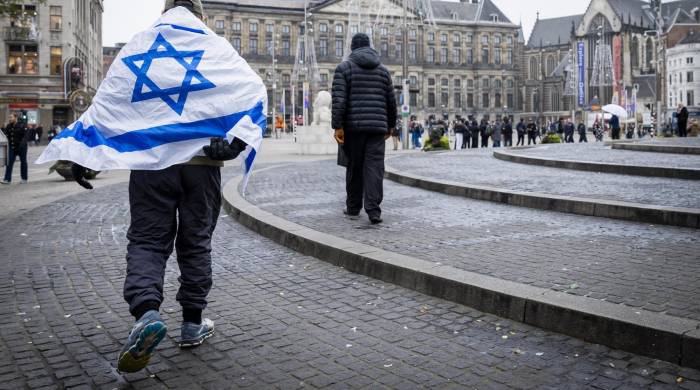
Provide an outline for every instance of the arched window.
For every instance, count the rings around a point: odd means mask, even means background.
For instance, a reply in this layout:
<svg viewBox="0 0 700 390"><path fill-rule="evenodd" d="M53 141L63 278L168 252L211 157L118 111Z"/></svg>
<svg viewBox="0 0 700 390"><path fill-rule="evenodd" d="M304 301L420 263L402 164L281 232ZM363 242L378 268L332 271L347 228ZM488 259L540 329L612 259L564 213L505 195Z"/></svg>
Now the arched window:
<svg viewBox="0 0 700 390"><path fill-rule="evenodd" d="M554 57L550 55L550 56L547 57L546 64L546 76L549 77L554 72L556 65L556 63Z"/></svg>
<svg viewBox="0 0 700 390"><path fill-rule="evenodd" d="M560 105L559 92L556 90L552 90L551 95L551 103L552 111L560 111Z"/></svg>
<svg viewBox="0 0 700 390"><path fill-rule="evenodd" d="M534 56L530 58L529 71L530 77L528 77L532 80L537 80L538 78L538 63L537 58Z"/></svg>
<svg viewBox="0 0 700 390"><path fill-rule="evenodd" d="M630 47L630 56L631 64L632 68L638 68L639 66L639 40L636 36L632 40Z"/></svg>
<svg viewBox="0 0 700 390"><path fill-rule="evenodd" d="M648 68L652 68L653 66L653 50L654 52L653 42L651 38L648 38L646 42L645 55L646 60L646 64Z"/></svg>
<svg viewBox="0 0 700 390"><path fill-rule="evenodd" d="M494 82L494 88L500 89L502 86L501 80L497 79L495 79Z"/></svg>

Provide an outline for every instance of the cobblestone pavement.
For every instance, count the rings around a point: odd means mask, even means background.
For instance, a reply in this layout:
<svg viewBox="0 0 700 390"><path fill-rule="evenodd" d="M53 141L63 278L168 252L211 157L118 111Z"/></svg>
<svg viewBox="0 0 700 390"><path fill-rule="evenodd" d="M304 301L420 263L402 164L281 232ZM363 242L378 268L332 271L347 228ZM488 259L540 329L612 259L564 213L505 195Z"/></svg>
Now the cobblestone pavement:
<svg viewBox="0 0 700 390"><path fill-rule="evenodd" d="M641 152L625 150L613 149L609 146L605 146L599 143L590 143L588 144L563 144L545 145L535 148L506 150L509 152L524 156L564 160L572 160L603 163L680 168L700 168L700 156L696 155L689 155L647 152Z"/></svg>
<svg viewBox="0 0 700 390"><path fill-rule="evenodd" d="M700 263L698 259L700 237L695 229L661 226L531 209L440 194L384 181L383 219L386 223L374 228L364 218L359 221L344 219L341 212L344 206L344 173L332 160L271 169L257 174L250 183L248 200L262 208L293 222L330 234L422 259L517 282L631 306L646 310L700 320Z"/></svg>
<svg viewBox="0 0 700 390"><path fill-rule="evenodd" d="M609 174L533 166L503 161L493 158L491 149L475 151L467 150L440 154L427 153L399 156L388 161L387 165L401 171L434 178L464 183L468 185L484 185L518 191L538 192L542 193L658 205L696 208L700 207L700 181Z"/></svg>
<svg viewBox="0 0 700 390"><path fill-rule="evenodd" d="M179 350L176 346L180 314L175 298L178 272L172 258L165 279L165 301L162 310L170 331L146 371L122 376L114 370L114 360L132 324L121 295L125 264L125 232L129 218L125 183L66 198L0 223L0 258L4 259L0 289L0 389L177 388L197 389L396 388L560 389L609 388L700 389L700 372L596 345L510 321L352 273L286 249L255 234L223 215L214 238L214 286L206 314L216 321L216 335L195 350Z"/></svg>

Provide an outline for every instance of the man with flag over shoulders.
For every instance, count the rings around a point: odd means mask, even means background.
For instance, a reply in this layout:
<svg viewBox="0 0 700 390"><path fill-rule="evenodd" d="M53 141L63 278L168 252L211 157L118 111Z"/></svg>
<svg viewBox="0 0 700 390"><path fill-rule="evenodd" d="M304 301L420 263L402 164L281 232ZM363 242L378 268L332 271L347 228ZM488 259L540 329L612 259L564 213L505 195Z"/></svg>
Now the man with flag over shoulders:
<svg viewBox="0 0 700 390"><path fill-rule="evenodd" d="M131 169L129 192L131 222L127 235L127 269L124 287L124 297L136 322L118 358L117 369L122 372L137 372L147 365L156 347L166 334L167 328L159 313L163 298L163 286L167 259L175 248L180 272L180 287L176 298L182 307L181 348L198 346L214 333L214 322L202 316L212 284L211 241L221 207L221 168L224 162L243 154L246 180L261 142L266 120L266 89L258 76L224 39L211 32L202 21L203 11L201 0L166 0L163 15L152 28L138 34L122 50L98 92L90 109L74 124L58 135L40 158L39 162L55 159L74 160L76 180L84 187L91 187L83 178L84 167L95 169Z"/></svg>

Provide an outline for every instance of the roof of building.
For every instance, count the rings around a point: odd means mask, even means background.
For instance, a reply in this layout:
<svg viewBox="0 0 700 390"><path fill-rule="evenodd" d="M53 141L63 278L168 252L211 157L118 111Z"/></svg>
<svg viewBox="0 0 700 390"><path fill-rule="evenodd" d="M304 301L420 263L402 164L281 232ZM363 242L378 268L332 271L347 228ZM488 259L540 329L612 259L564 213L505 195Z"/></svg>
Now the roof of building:
<svg viewBox="0 0 700 390"><path fill-rule="evenodd" d="M544 19L537 19L527 44L528 47L532 47L559 45L566 44L570 41L572 26L577 26L582 19L583 15L572 15L563 17Z"/></svg>
<svg viewBox="0 0 700 390"><path fill-rule="evenodd" d="M465 1L453 1L433 0L431 3L435 19L444 20L455 20L470 22L492 22L492 15L497 16L498 22L512 24L512 23L502 11L490 0L483 0L479 3L475 4Z"/></svg>
<svg viewBox="0 0 700 390"><path fill-rule="evenodd" d="M637 99L644 99L655 98L656 94L656 80L654 74L650 74L648 75L642 75L633 77L633 83L639 85L639 89L637 93Z"/></svg>
<svg viewBox="0 0 700 390"><path fill-rule="evenodd" d="M553 70L552 74L548 75L548 77L561 77L565 76L565 71L568 69L566 69L570 64L570 58L571 56L568 52L559 63L555 69Z"/></svg>
<svg viewBox="0 0 700 390"><path fill-rule="evenodd" d="M651 28L654 24L643 7L650 5L647 1L639 0L607 0L610 5L617 14L621 21L625 24L647 28Z"/></svg>
<svg viewBox="0 0 700 390"><path fill-rule="evenodd" d="M686 15L691 18L692 23L692 11L700 6L697 0L678 0L662 4L662 14L664 18L667 25L673 22L677 15L679 10L683 10ZM676 21L676 23L685 23L687 22L682 22Z"/></svg>
<svg viewBox="0 0 700 390"><path fill-rule="evenodd" d="M205 8L214 5L226 5L250 7L277 8L290 9L304 9L304 0L204 0L203 4ZM322 2L310 1L310 7Z"/></svg>
<svg viewBox="0 0 700 390"><path fill-rule="evenodd" d="M677 44L677 45L688 44L693 44L700 43L700 32L690 32L686 37L680 40Z"/></svg>

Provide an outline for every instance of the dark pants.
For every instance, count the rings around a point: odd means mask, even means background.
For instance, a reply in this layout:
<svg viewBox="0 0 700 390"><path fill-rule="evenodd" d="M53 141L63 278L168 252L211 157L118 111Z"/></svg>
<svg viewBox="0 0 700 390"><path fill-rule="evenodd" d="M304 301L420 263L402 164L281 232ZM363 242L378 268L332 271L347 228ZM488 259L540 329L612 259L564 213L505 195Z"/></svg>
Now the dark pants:
<svg viewBox="0 0 700 390"><path fill-rule="evenodd" d="M142 314L144 306L157 309L163 301L163 284L167 261L175 246L180 274L180 286L176 299L184 309L203 310L207 304L206 298L212 285L211 256L211 240L219 215L221 203L221 176L219 167L186 165L176 165L163 170L151 171L135 170L131 172L129 187L131 222L127 235L127 273L124 285L124 297L133 315Z"/></svg>
<svg viewBox="0 0 700 390"><path fill-rule="evenodd" d="M518 134L517 142L516 146L524 145L524 134Z"/></svg>
<svg viewBox="0 0 700 390"><path fill-rule="evenodd" d="M479 143L478 145L479 134L477 133L472 133L471 139L472 145L471 143L471 148L478 148Z"/></svg>
<svg viewBox="0 0 700 390"><path fill-rule="evenodd" d="M488 142L489 136L482 134L481 141L481 147L484 148L488 147Z"/></svg>
<svg viewBox="0 0 700 390"><path fill-rule="evenodd" d="M529 146L532 142L532 144L536 144L536 136L534 135L528 135L528 144Z"/></svg>
<svg viewBox="0 0 700 390"><path fill-rule="evenodd" d="M504 146L507 147L512 147L512 134L510 135L506 135L504 139Z"/></svg>
<svg viewBox="0 0 700 390"><path fill-rule="evenodd" d="M614 127L611 132L611 137L613 140L620 139L620 128L615 129Z"/></svg>
<svg viewBox="0 0 700 390"><path fill-rule="evenodd" d="M20 175L22 180L28 180L27 148L27 145L22 145L15 149L11 147L8 148L8 159L4 177L4 180L10 182L12 178L12 173L14 164L17 157L19 156L20 162Z"/></svg>
<svg viewBox="0 0 700 390"><path fill-rule="evenodd" d="M587 143L587 136L585 132L581 132L583 133L579 133L579 143L583 142Z"/></svg>
<svg viewBox="0 0 700 390"><path fill-rule="evenodd" d="M679 137L687 137L687 122L678 122L678 129Z"/></svg>
<svg viewBox="0 0 700 390"><path fill-rule="evenodd" d="M346 172L346 204L348 212L355 214L361 210L364 202L364 209L370 217L380 217L381 213L380 205L383 199L383 187L384 167L385 145L384 136L380 134L369 134L358 132L347 132L345 139L345 151L348 157L348 166Z"/></svg>
<svg viewBox="0 0 700 390"><path fill-rule="evenodd" d="M469 148L470 144L470 140L471 134L468 132L464 134L463 143L462 141L461 149L464 149Z"/></svg>

